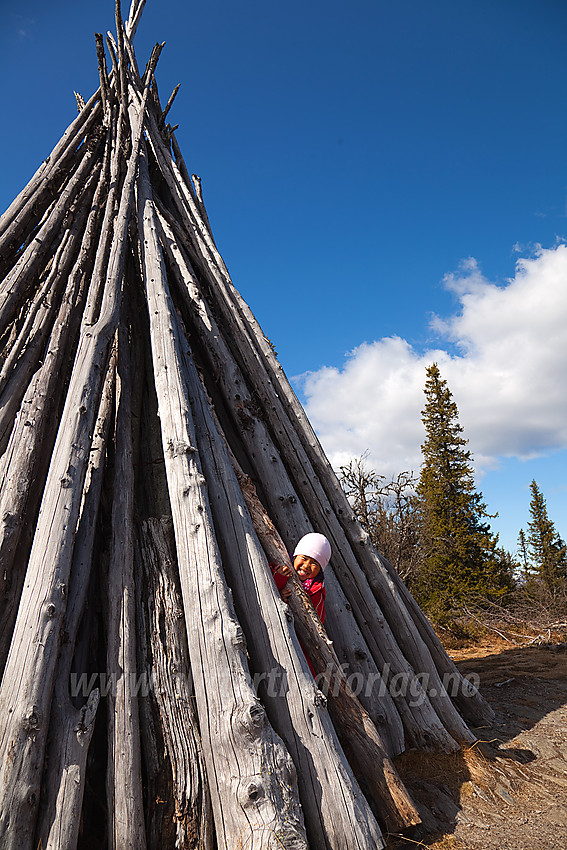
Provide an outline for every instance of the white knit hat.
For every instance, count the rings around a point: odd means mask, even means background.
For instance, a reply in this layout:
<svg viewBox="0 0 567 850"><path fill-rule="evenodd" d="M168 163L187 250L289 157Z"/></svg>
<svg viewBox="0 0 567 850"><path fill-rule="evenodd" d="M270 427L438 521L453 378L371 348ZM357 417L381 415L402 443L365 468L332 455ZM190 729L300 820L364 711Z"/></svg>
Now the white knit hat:
<svg viewBox="0 0 567 850"><path fill-rule="evenodd" d="M294 559L298 555L303 555L311 558L317 561L322 569L326 568L331 556L331 547L329 542L323 534L313 532L307 534L301 538L296 547L293 554Z"/></svg>

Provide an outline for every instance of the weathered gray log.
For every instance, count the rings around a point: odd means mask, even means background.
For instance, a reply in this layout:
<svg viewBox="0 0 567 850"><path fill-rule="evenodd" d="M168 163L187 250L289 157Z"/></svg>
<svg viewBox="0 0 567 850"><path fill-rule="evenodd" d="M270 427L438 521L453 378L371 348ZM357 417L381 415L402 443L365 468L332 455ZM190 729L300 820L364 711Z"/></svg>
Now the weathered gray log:
<svg viewBox="0 0 567 850"><path fill-rule="evenodd" d="M381 563L387 570L402 597L420 635L430 652L439 673L450 687L449 693L464 718L474 726L490 725L495 716L493 709L471 681L462 675L444 648L429 621L399 576L396 570L381 553L377 553Z"/></svg>
<svg viewBox="0 0 567 850"><path fill-rule="evenodd" d="M118 330L117 384L117 402L113 499L112 508L112 534L108 580L107 669L112 685L108 695L108 740L107 799L109 818L109 850L144 850L146 843L143 807L142 772L137 686L134 568L134 476L132 452L132 430L131 407L132 382L130 356L129 328L122 321Z"/></svg>
<svg viewBox="0 0 567 850"><path fill-rule="evenodd" d="M10 350L0 373L0 454L4 453L15 417L33 374L38 368L45 351L45 345L51 331L65 289L70 268L79 252L92 197L98 178L99 169L96 165L85 187L85 191L77 200L77 204L70 212L71 223L55 253L50 271L33 300L19 333Z"/></svg>
<svg viewBox="0 0 567 850"><path fill-rule="evenodd" d="M258 349L265 364L269 367L268 376L296 428L308 458L320 480L334 512L339 520L377 599L391 623L400 623L399 634L404 650L416 668L429 676L429 691L437 693L436 707L448 716L450 725L455 722L446 706L445 689L439 676L447 675L452 683L459 677L461 687L457 689L455 700L465 715L477 724L490 723L494 716L492 709L477 689L461 677L442 646L431 625L403 583L389 571L355 518L345 495L309 421L272 349L249 308L235 288L229 283L234 303L245 318L252 331L249 338Z"/></svg>
<svg viewBox="0 0 567 850"><path fill-rule="evenodd" d="M92 689L81 708L75 708L68 693L77 636L88 593L108 434L111 418L115 377L115 359L111 357L94 432L84 490L83 505L79 522L71 572L69 596L65 618L65 640L62 645L56 677L49 731L45 774L43 779L36 845L48 850L74 850L78 839L86 774L86 763L100 697L98 688Z"/></svg>
<svg viewBox="0 0 567 850"><path fill-rule="evenodd" d="M377 607L360 591L366 583L365 576L353 556L340 576L342 585L355 611L361 629L378 624L388 637L388 660L393 649L394 676L403 677L405 694L410 691L413 700L408 704L412 714L422 715L412 730L421 745L436 746L451 751L459 748L454 739L471 744L475 739L451 704L429 655L429 665L422 664L417 667L419 679L400 651L390 627ZM176 173L176 167L157 139L153 139L154 151L181 218L187 223L188 232L197 253L201 257L205 271L219 295L219 302L227 321L237 325L236 345L248 368L248 374L255 373L260 389L266 390L262 383L262 370L266 370L266 365L260 356L262 343L256 337L261 336L264 347L271 349L250 311L233 287L225 267L200 213L196 202ZM309 460L291 424L284 425L287 415L279 398L268 389L263 398L273 430L284 437L284 449L291 441L291 446L283 455L292 458L295 450L299 450L302 462L295 482L315 477ZM348 548L342 529L329 508L325 508L328 500L319 482L315 480L315 506L318 513L326 514L339 544L344 542ZM399 634L407 652L417 649L411 656L425 662L428 651L417 634L405 641L404 634ZM437 718L428 697L430 697L448 730L446 731ZM404 612L392 617L395 627L404 621ZM322 530L329 525L317 518L313 521ZM371 624L364 608L376 608L371 614ZM423 713L429 713L429 723L423 724ZM260 379L254 362L260 362ZM358 597L355 604L351 598L351 591ZM266 374L265 384L271 385L270 377ZM389 611L396 613L394 605L389 605ZM427 677L428 695L423 687ZM407 708L399 706L408 716ZM253 322L255 333L250 329ZM386 665L382 657L383 670Z"/></svg>
<svg viewBox="0 0 567 850"><path fill-rule="evenodd" d="M109 87L109 82L104 49L104 43L102 33L95 33L95 39L98 62L100 86L101 103L104 121L108 120L107 111L109 107L109 98L110 94Z"/></svg>
<svg viewBox="0 0 567 850"><path fill-rule="evenodd" d="M175 582L173 556L169 543L169 518L151 518L141 523L140 546L146 586L145 603L151 652L150 683L158 705L166 748L171 762L175 808L176 850L212 850L214 833L209 793L195 708L182 603Z"/></svg>
<svg viewBox="0 0 567 850"><path fill-rule="evenodd" d="M256 374L255 387L260 397L277 444L286 458L294 485L307 498L311 489L314 497L306 504L313 525L328 536L341 557L334 562L340 581L365 636L370 640L367 629L373 631L378 645L388 639L387 656L395 676L402 676L405 693L410 692L412 698L407 704L414 715L429 711L431 719L429 726L418 719L420 745L437 746L450 751L457 748L456 742L471 744L476 740L454 707L444 688L432 658L416 629L407 630L409 615L397 594L384 592L381 598L389 617L388 621L367 590L369 574L363 572L351 548L352 542L347 537L322 485L325 478L329 490L340 487L314 435L311 441L301 440L303 416L298 419L301 408L268 342L248 307L233 286L213 243L204 236L197 249L206 241L206 250L214 259L210 277L226 322L238 330L230 336L249 374ZM315 442L323 459L314 470L308 451L316 455ZM204 234L205 224L193 221L192 233ZM295 398L296 409L288 410L282 402ZM434 707L445 729L437 722L429 709ZM278 376L268 367L275 363L279 368ZM398 703L400 711L407 713L406 707ZM373 653L376 661L381 655ZM397 643L403 647L404 657ZM382 657L382 670L386 664Z"/></svg>
<svg viewBox="0 0 567 850"><path fill-rule="evenodd" d="M65 187L47 220L12 269L0 284L0 336L4 333L16 314L34 283L34 279L48 251L56 239L60 237L60 227L71 203L77 194L83 187L95 163L100 147L98 141L88 144L86 152L79 166Z"/></svg>
<svg viewBox="0 0 567 850"><path fill-rule="evenodd" d="M194 429L180 369L180 354L172 337L171 319L165 295L165 269L157 237L146 159L141 156L138 186L138 223L149 314L154 374L172 512L192 671L218 844L222 850L246 844L252 848L283 846L293 848L305 847L300 810L295 789L293 764L280 739L275 735L254 693L246 662L244 637L235 615L223 574L204 480L196 455Z"/></svg>
<svg viewBox="0 0 567 850"><path fill-rule="evenodd" d="M232 416L235 431L239 434L246 449L249 463L262 487L264 499L281 534L285 535L289 546L293 547L303 534L312 529L304 509L289 479L284 465L262 420L259 416L244 377L235 362L200 291L189 263L176 243L175 236L166 219L160 214L159 220L163 243L173 272L176 276L182 301L188 309L191 328L196 331L207 354L212 376ZM339 584L330 572L328 613L329 629L338 655L348 667L350 673L360 677L366 683L361 694L361 701L383 733L388 754L395 755L403 751L404 742L402 722L355 620Z"/></svg>
<svg viewBox="0 0 567 850"><path fill-rule="evenodd" d="M296 491L301 494L313 527L327 534L337 555L334 562L341 584L356 617L359 626L381 671L396 683L393 695L409 738L415 745L425 748L440 748L452 753L459 748L455 738L462 742L471 743L476 740L452 706L440 686L438 691L431 689L431 696L445 713L446 729L432 706L424 687L425 671L418 669L419 677L404 656L367 583L365 576L355 558L308 459L301 443L265 373L265 366L249 337L251 333L232 298L222 274L218 267L211 273L208 266L199 267L218 294L218 304L228 328L227 336L237 349L247 375L254 375L255 387L263 403L263 411L270 424L278 451L284 457ZM178 210L187 216L188 205L179 201ZM189 222L187 226L192 239L198 226ZM438 677L434 668L427 672L427 679Z"/></svg>
<svg viewBox="0 0 567 850"><path fill-rule="evenodd" d="M294 570L286 547L258 497L250 479L237 470L237 476L256 532L269 562L288 569L291 594L288 600L294 619L295 628L317 674L317 680L327 699L331 715L345 747L355 762L360 779L364 780L389 831L404 829L420 822L419 814L386 751L380 734L350 686L325 630L318 617Z"/></svg>
<svg viewBox="0 0 567 850"><path fill-rule="evenodd" d="M380 834L371 812L361 795L325 710L325 701L316 690L292 630L280 611L281 607L263 550L258 539L225 442L219 433L194 365L187 356L186 373L197 430L197 441L211 497L211 504L226 567L229 571L236 604L246 631L255 670L271 682L262 692L263 699L294 759L299 777L300 795L305 812L310 847L375 846ZM329 776L341 776L339 797L335 781L329 782ZM273 680L278 675L286 676L278 691ZM396 826L400 827L400 817L395 817ZM311 603L306 599L308 609L312 610Z"/></svg>
<svg viewBox="0 0 567 850"><path fill-rule="evenodd" d="M132 0L128 18L125 25L125 29L129 39L133 39L137 29L145 4L146 0Z"/></svg>
<svg viewBox="0 0 567 850"><path fill-rule="evenodd" d="M79 146L90 133L100 116L99 93L95 92L84 108L69 126L50 154L41 164L32 178L0 218L0 255L7 256L10 244L16 244L23 241L23 235L38 214L54 195L68 169L70 162Z"/></svg>
<svg viewBox="0 0 567 850"><path fill-rule="evenodd" d="M75 533L88 457L90 438L98 406L111 343L117 323L126 244L126 236L143 125L144 100L138 124L133 134L132 150L124 183L109 264L108 278L99 319L89 332L81 338L44 492L19 610L9 654L0 690L0 714L8 719L0 734L0 842L6 850L30 850L34 833L49 714L62 627Z"/></svg>
<svg viewBox="0 0 567 850"><path fill-rule="evenodd" d="M116 86L122 106L124 115L128 115L128 90L125 49L124 40L124 28L122 18L120 0L115 0L115 14L117 37L117 53L119 74Z"/></svg>
<svg viewBox="0 0 567 850"><path fill-rule="evenodd" d="M117 110L115 106L110 110L112 119L107 135L107 144L103 166L103 172L107 168L109 172L108 192L105 199L104 213L101 228L99 241L97 247L89 293L82 320L82 333L88 332L90 326L97 321L99 314L103 296L109 258L122 186L121 175L121 170L124 154L124 146L126 142L123 122L117 119Z"/></svg>
<svg viewBox="0 0 567 850"><path fill-rule="evenodd" d="M100 219L100 209L106 185L105 173L103 169L86 225L80 253L70 274L65 294L47 348L43 364L33 378L15 422L7 449L0 461L0 478L4 481L0 495L0 574L3 584L0 600L0 670L4 668L23 584L31 541L20 547L21 533L27 529L29 533L34 528L57 427L57 422L68 375L74 356L74 349L86 295L86 278L92 266L91 257Z"/></svg>

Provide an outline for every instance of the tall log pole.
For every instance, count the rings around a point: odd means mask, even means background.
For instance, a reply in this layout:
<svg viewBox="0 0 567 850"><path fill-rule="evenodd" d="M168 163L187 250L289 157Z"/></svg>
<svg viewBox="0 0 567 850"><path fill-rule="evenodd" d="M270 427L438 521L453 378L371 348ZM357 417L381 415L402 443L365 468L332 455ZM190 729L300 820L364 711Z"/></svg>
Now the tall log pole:
<svg viewBox="0 0 567 850"><path fill-rule="evenodd" d="M310 842L318 846L320 839L313 827L320 820L325 841L332 847L341 847L346 840L353 846L374 846L376 829L370 812L365 806L324 711L316 704L322 702L317 693L314 703L307 700L310 689L304 681L299 693L293 686L301 677L298 670L286 668L286 652L280 648L293 642L290 633L278 634L272 616L274 587L260 543L269 557L275 555L275 563L281 563L283 549L286 563L290 560L273 526L269 524L271 537L267 546L266 515L255 493L242 475L238 482L225 442L219 433L194 367L188 359L187 372L199 443L219 535L223 539L226 565L231 570L233 591L247 628L252 655L262 671L274 670L274 662L288 673L286 698L293 723L285 725L286 715L282 710L282 694L267 696L286 740L296 738L295 748L302 799L305 808ZM399 829L419 822L418 814L387 756L371 720L350 690L328 639L301 585L297 581L294 600L298 603L292 609L303 629L299 635L306 638L312 661L327 679L328 703L337 708L333 716L354 745L360 769L372 790L379 810L388 826ZM322 754L318 745L320 734L313 735L310 729L302 729L301 718L310 712L312 725L317 715L322 727L322 734L333 741L339 761L333 766L327 747ZM345 811L326 778L331 771L342 773L342 794L349 792L350 800ZM311 796L309 761L316 771L315 782L320 789L314 800ZM309 756L306 762L298 742L304 743ZM358 742L362 737L365 746L364 763ZM269 640L263 635L262 622L268 624ZM277 538L281 548L275 548L273 541Z"/></svg>
<svg viewBox="0 0 567 850"><path fill-rule="evenodd" d="M200 290L191 267L176 241L175 236L167 221L161 214L159 220L163 244L178 285L181 305L189 325L196 333L206 353L212 381L220 391L232 418L235 433L240 435L250 468L254 470L255 480L261 483L264 500L280 533L286 535L288 546L293 547L298 539L312 528L302 503L290 480L283 462L249 392L246 381L235 361ZM349 673L362 677L364 682L373 686L363 688L361 700L373 719L379 725L389 755L400 754L404 748L404 738L402 722L387 689L383 686L381 676L338 583L330 572L329 586L328 631L332 636L338 657L349 667Z"/></svg>
<svg viewBox="0 0 567 850"><path fill-rule="evenodd" d="M77 637L88 594L108 435L113 407L115 375L115 358L111 356L92 443L81 514L74 553L68 602L65 620L65 641L62 645L58 666L49 732L47 755L36 844L46 850L74 850L78 840L86 778L87 757L100 697L98 687L92 690L81 708L75 708L69 696L69 685Z"/></svg>
<svg viewBox="0 0 567 850"><path fill-rule="evenodd" d="M121 321L118 331L116 440L112 516L112 534L108 584L107 669L112 684L108 700L108 742L107 797L109 817L109 850L145 850L146 842L143 808L141 752L137 688L134 570L134 476L132 452L132 426L131 411L132 377L131 371L129 330Z"/></svg>
<svg viewBox="0 0 567 850"><path fill-rule="evenodd" d="M0 218L0 253L3 258L10 255L10 246L15 247L22 241L23 234L29 229L30 223L37 220L35 216L49 203L66 174L71 160L84 139L88 137L100 116L99 92L96 92L68 128L49 156L41 164L32 178Z"/></svg>
<svg viewBox="0 0 567 850"><path fill-rule="evenodd" d="M34 277L52 244L60 235L60 227L71 203L84 185L100 152L100 144L96 141L89 145L86 153L76 171L65 187L47 220L13 268L0 284L0 336L4 333L16 315L34 282Z"/></svg>
<svg viewBox="0 0 567 850"><path fill-rule="evenodd" d="M3 670L10 644L28 559L31 542L20 545L22 533L34 528L46 477L67 381L74 357L79 327L87 290L86 279L92 267L92 256L101 216L102 197L107 185L103 168L87 222L80 252L68 279L66 291L47 346L43 364L33 378L16 419L6 451L0 461L0 476L4 482L0 496L0 573L3 583L0 599L0 669Z"/></svg>
<svg viewBox="0 0 567 850"><path fill-rule="evenodd" d="M268 723L264 711L255 696L245 659L245 642L232 605L224 577L204 480L196 454L194 430L187 395L180 370L180 356L168 309L165 268L158 241L146 160L141 156L138 186L138 223L150 322L152 353L168 485L172 511L188 639L200 725L219 848L229 850L241 843L253 848L281 847L306 848L293 776L293 765L282 743Z"/></svg>
<svg viewBox="0 0 567 850"><path fill-rule="evenodd" d="M117 325L126 246L126 235L134 186L147 92L146 88L137 126L133 134L132 150L124 183L109 264L108 278L99 319L89 332L81 338L44 492L15 629L0 691L0 713L8 719L0 734L0 844L7 850L32 850L50 707L64 615L74 539L88 457L90 438L99 402L112 339Z"/></svg>
<svg viewBox="0 0 567 850"><path fill-rule="evenodd" d="M176 850L212 850L214 833L208 784L204 766L202 747L194 701L182 603L176 585L174 569L174 557L169 544L169 518L158 519L153 517L141 523L140 548L146 585L145 605L147 609L149 639L151 647L151 680L159 710L166 749L171 763L175 809Z"/></svg>

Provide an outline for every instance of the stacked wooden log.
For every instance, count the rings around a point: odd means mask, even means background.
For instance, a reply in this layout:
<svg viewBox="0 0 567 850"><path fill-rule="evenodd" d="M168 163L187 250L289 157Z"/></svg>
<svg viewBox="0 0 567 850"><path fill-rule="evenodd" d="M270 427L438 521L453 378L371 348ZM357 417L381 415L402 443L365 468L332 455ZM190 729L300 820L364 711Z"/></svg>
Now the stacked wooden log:
<svg viewBox="0 0 567 850"><path fill-rule="evenodd" d="M153 73L162 47L157 45L142 75L131 45L144 3L134 0L126 24L116 6L117 35L105 40L113 69L108 73L102 36L96 35L100 86L0 221L0 483L0 666L0 846L17 850L60 847L161 848L380 848L383 829L405 829L421 818L391 761L406 748L456 751L476 741L466 723L489 723L492 712L474 686L460 677L427 621L387 561L375 552L356 520L268 341L232 283L212 236L198 178L190 178L167 117L175 93L162 110ZM296 541L309 530L322 531L332 544L332 562L326 570L327 618L323 629L297 580L288 607L277 594L267 561L285 562ZM301 637L318 675L314 680L297 636Z"/></svg>

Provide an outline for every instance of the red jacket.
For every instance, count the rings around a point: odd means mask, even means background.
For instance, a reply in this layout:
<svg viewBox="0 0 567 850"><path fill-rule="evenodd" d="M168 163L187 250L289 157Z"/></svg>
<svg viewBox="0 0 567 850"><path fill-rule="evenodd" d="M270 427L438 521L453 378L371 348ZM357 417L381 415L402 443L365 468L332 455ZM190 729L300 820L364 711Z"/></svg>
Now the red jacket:
<svg viewBox="0 0 567 850"><path fill-rule="evenodd" d="M325 597L326 593L323 581L320 578L321 573L315 577L301 582L311 601L322 623L324 623L325 617ZM269 564L278 590L279 591L287 584L288 578L280 573L276 572L277 568L274 564Z"/></svg>

